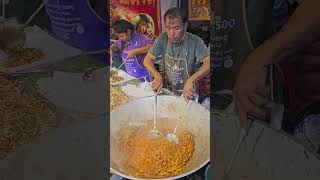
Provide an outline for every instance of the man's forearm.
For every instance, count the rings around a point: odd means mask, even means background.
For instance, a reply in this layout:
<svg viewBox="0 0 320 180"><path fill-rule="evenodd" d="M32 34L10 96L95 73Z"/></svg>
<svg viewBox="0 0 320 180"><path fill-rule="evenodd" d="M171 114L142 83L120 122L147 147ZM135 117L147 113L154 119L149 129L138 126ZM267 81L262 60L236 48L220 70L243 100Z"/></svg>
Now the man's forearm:
<svg viewBox="0 0 320 180"><path fill-rule="evenodd" d="M136 55L137 54L143 54L147 53L152 46L153 45L149 44L143 47L134 49Z"/></svg>
<svg viewBox="0 0 320 180"><path fill-rule="evenodd" d="M296 53L311 44L320 37L320 13L319 9L320 5L320 1L316 0L304 0L298 7L281 30L255 50L262 52L269 58L264 58L267 62L262 62L266 65L281 62L287 59L292 55Z"/></svg>
<svg viewBox="0 0 320 180"><path fill-rule="evenodd" d="M155 67L153 62L156 58L150 53L148 53L145 58L144 61L144 66L150 74L154 77L159 76L160 74Z"/></svg>
<svg viewBox="0 0 320 180"><path fill-rule="evenodd" d="M192 80L190 81L195 82L207 75L209 72L210 74L210 58L209 56L207 57L203 60L203 63L197 72L195 72L191 77L190 75L189 80Z"/></svg>

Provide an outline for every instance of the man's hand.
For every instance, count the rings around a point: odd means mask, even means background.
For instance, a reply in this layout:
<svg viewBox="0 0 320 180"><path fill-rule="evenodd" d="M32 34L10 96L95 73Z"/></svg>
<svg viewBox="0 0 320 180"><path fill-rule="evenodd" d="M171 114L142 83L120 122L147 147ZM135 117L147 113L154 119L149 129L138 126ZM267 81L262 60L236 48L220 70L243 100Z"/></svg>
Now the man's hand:
<svg viewBox="0 0 320 180"><path fill-rule="evenodd" d="M266 88L263 84L266 74L262 67L265 65L282 62L296 56L296 53L300 52L306 48L306 47L320 38L320 12L318 8L320 5L320 1L312 0L304 0L295 10L283 27L276 33L262 44L255 50L249 56L245 62L241 70L237 81L234 88L234 93L236 102L239 109L240 117L243 126L247 120L247 113L254 109L257 110L261 107L257 100L252 100L249 98L260 99L261 102L265 102L266 97L262 92L258 93L257 90L264 92L266 92ZM307 62L306 58L302 58L301 61Z"/></svg>
<svg viewBox="0 0 320 180"><path fill-rule="evenodd" d="M136 53L135 50L131 50L129 51L123 52L128 54L127 55L126 60L134 57L135 55L136 57Z"/></svg>
<svg viewBox="0 0 320 180"><path fill-rule="evenodd" d="M163 86L163 82L162 78L160 74L159 74L155 76L153 81L152 82L152 88L155 92L156 91L157 94L160 92Z"/></svg>
<svg viewBox="0 0 320 180"><path fill-rule="evenodd" d="M262 62L266 62L262 59L265 58L264 54L257 51L255 51L249 55L242 66L237 80L236 81L233 92L234 93L234 97L240 118L240 123L241 127L247 127L248 123L248 116L249 114L253 115L257 117L265 117L266 113L266 109L263 108L268 102L269 98L269 94L270 88L266 86L267 73L268 69L264 65Z"/></svg>
<svg viewBox="0 0 320 180"><path fill-rule="evenodd" d="M185 99L190 99L188 100L192 99L195 92L194 89L194 81L192 81L189 77L186 82L183 89L183 95Z"/></svg>
<svg viewBox="0 0 320 180"><path fill-rule="evenodd" d="M111 44L110 49L111 51L115 52L119 51L118 50L115 44L113 44L115 43Z"/></svg>

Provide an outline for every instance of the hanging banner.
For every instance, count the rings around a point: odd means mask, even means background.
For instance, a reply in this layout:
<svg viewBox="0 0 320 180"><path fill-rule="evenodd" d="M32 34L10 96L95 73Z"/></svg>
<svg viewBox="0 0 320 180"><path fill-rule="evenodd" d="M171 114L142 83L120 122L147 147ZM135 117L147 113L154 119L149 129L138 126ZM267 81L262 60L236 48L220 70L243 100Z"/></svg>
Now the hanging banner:
<svg viewBox="0 0 320 180"><path fill-rule="evenodd" d="M110 10L111 20L111 26L117 20L121 19L125 19L136 25L136 30L142 34L146 35L152 39L156 38L161 32L160 0L111 0Z"/></svg>
<svg viewBox="0 0 320 180"><path fill-rule="evenodd" d="M209 21L210 19L210 0L189 0L189 6L188 4L189 10L189 20L192 21Z"/></svg>

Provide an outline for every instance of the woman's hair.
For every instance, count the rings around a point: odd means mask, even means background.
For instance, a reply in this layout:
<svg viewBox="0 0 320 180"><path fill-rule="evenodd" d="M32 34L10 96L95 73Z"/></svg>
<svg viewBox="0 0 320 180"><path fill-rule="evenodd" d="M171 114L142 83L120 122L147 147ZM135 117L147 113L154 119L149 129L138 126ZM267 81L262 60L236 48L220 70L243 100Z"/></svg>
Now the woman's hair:
<svg viewBox="0 0 320 180"><path fill-rule="evenodd" d="M121 19L119 20L115 22L114 21L113 28L116 34L117 33L127 33L129 29L130 30L132 34L134 31L134 25L131 23L123 19Z"/></svg>

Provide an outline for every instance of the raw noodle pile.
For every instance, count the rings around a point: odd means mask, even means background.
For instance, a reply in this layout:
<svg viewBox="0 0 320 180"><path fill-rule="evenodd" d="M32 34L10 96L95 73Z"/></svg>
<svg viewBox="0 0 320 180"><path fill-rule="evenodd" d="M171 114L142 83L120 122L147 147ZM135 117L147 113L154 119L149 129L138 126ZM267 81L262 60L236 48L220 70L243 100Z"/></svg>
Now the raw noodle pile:
<svg viewBox="0 0 320 180"><path fill-rule="evenodd" d="M41 135L45 133L52 128L56 127L58 123L56 117L54 113L53 106L49 104L47 100L33 93L20 84L16 81L9 80L2 76L0 76L0 159L4 158L10 153L14 152L16 148L22 145L26 144L30 142L36 137Z"/></svg>

